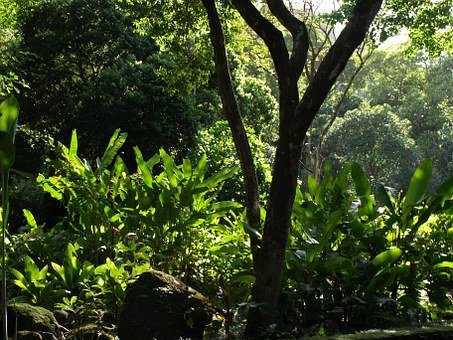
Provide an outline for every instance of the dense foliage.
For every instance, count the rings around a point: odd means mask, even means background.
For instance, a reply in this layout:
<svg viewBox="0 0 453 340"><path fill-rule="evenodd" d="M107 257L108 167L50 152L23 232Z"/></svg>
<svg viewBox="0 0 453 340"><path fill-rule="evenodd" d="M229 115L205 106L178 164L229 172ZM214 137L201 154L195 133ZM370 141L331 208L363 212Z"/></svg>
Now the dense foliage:
<svg viewBox="0 0 453 340"><path fill-rule="evenodd" d="M229 322L241 305L247 303L253 278L245 224L241 205L233 201L220 201L216 195L238 170L232 167L206 178L207 160L205 155L195 164L186 159L180 166L163 150L148 159L135 147L137 172L129 172L117 150L125 143L126 135L117 130L95 166L77 156L78 140L74 131L69 148L59 144L60 157L52 163L53 175L48 177L40 175L37 180L40 187L65 206L65 217L49 230L37 222L30 210L24 210L26 222L21 232L10 237L12 252L9 257L9 266L17 289L16 300L24 300L52 309L71 310L78 322L93 323L106 332L117 320L128 280L151 268L163 270L179 277L210 297L219 308L227 311L225 322ZM453 310L453 302L450 295L453 255L450 250L453 201L453 178L449 179L431 195L427 194L432 170L431 161L424 161L416 170L405 193L392 193L389 188L378 186L374 195L368 179L359 164L344 165L336 174L328 163L321 182L309 176L307 191L301 187L298 191L293 213L293 227L287 251L285 301L282 305L282 325L292 334L298 334L303 326L318 332L358 329L441 319ZM370 315L366 322L362 317L363 313Z"/></svg>
<svg viewBox="0 0 453 340"><path fill-rule="evenodd" d="M231 80L256 169L259 227L249 224L245 178L226 112L220 98L207 17L201 1L155 0L0 0L0 172L3 176L1 225L5 236L7 285L10 303L23 302L45 308L61 316L60 338L76 338L85 332L109 339L115 336L128 285L151 268L173 275L205 296L216 314L207 334L232 339L243 331L250 310L265 308L252 300L256 273L254 241L259 245L264 236L263 227L270 210L269 194L279 137L290 127L280 124L282 103L279 80L266 46L243 20L231 1L218 1L218 12L224 33ZM310 127L302 147L294 206L286 210L291 222L285 254L281 293L278 300L277 318L266 330L270 338L296 338L375 328L424 325L451 320L453 312L453 112L452 1L388 0L363 41L337 80ZM312 80L357 1L345 0L328 13L319 13L315 0L293 1L291 11L305 20L311 42L298 84L302 93ZM257 9L278 28L282 28L263 1L254 1ZM289 32L282 31L290 53L294 50ZM396 44L388 41L404 28L408 38L398 34Z"/></svg>
<svg viewBox="0 0 453 340"><path fill-rule="evenodd" d="M190 110L181 99L166 93L166 83L157 76L156 71L160 66L158 58L158 47L152 38L143 36L134 31L134 23L120 11L115 3L109 0L86 1L82 0L69 2L43 2L24 11L19 22L22 35L21 50L25 55L19 62L18 68L29 89L22 91L23 111L23 120L34 129L44 130L60 139L68 138L72 129L77 128L84 140L89 141L83 147L83 154L92 157L101 152L102 146L118 126L130 132L130 146L138 144L147 152L152 153L163 147L184 153L190 145L197 118L189 115Z"/></svg>

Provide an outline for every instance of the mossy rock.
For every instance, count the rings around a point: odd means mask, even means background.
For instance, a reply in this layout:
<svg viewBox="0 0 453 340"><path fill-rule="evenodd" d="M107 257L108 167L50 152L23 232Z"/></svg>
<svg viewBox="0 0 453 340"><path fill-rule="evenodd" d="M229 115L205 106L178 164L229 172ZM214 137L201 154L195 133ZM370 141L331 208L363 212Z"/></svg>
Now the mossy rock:
<svg viewBox="0 0 453 340"><path fill-rule="evenodd" d="M372 330L351 334L337 335L322 337L308 337L303 339L308 340L435 340L453 340L453 326L440 326L436 327L412 328L391 329L385 330Z"/></svg>
<svg viewBox="0 0 453 340"><path fill-rule="evenodd" d="M32 333L43 333L43 339L52 339L57 329L58 324L52 312L42 307L35 306L25 303L15 303L8 306L8 325L9 335L12 336L16 326L16 317L17 319L17 330Z"/></svg>
<svg viewBox="0 0 453 340"><path fill-rule="evenodd" d="M172 276L155 270L151 270L140 275L135 281L128 285L126 292L126 296L118 327L118 333L120 340L149 340L153 339L166 340L181 339L202 339L205 328L212 321L213 310L204 296Z"/></svg>

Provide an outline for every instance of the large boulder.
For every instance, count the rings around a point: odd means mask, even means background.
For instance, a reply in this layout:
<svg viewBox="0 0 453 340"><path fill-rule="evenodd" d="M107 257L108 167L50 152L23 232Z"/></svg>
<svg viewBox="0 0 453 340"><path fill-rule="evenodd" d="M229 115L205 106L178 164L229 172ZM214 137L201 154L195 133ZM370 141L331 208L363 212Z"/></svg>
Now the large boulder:
<svg viewBox="0 0 453 340"><path fill-rule="evenodd" d="M52 312L42 307L35 306L25 303L11 303L8 307L8 332L11 337L12 336L16 328L16 324L19 335L19 339L32 339L34 338L39 339L40 336L43 339L56 339L55 335L59 328L59 325Z"/></svg>
<svg viewBox="0 0 453 340"><path fill-rule="evenodd" d="M118 327L118 333L120 340L149 340L156 339L160 340L187 339L202 339L205 327L212 321L213 310L209 305L207 299L201 294L170 275L156 270L152 270L142 274L132 283L127 287L125 302L122 310Z"/></svg>

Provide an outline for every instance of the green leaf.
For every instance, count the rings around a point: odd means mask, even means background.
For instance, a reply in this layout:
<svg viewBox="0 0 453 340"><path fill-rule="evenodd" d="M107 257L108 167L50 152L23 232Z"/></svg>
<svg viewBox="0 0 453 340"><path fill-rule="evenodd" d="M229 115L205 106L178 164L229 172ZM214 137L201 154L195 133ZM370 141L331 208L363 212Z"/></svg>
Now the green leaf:
<svg viewBox="0 0 453 340"><path fill-rule="evenodd" d="M379 270L373 277L368 284L367 289L369 292L373 291L382 290L386 287L392 286L395 281L398 277L402 278L407 276L409 272L409 266L403 264L398 266L390 267L385 267Z"/></svg>
<svg viewBox="0 0 453 340"><path fill-rule="evenodd" d="M29 210L25 209L23 209L23 213L27 223L30 228L33 229L37 228L37 223L33 215Z"/></svg>
<svg viewBox="0 0 453 340"><path fill-rule="evenodd" d="M52 262L51 261L51 265L54 270L61 278L66 285L67 285L65 274L63 266L59 265L59 264Z"/></svg>
<svg viewBox="0 0 453 340"><path fill-rule="evenodd" d="M146 164L152 174L154 166L160 162L161 158L159 153L157 153L147 161L146 160Z"/></svg>
<svg viewBox="0 0 453 340"><path fill-rule="evenodd" d="M25 285L23 281L18 280L14 280L14 284L20 288L24 290L28 291L28 289L26 285Z"/></svg>
<svg viewBox="0 0 453 340"><path fill-rule="evenodd" d="M198 162L197 165L195 169L195 173L196 173L198 178L203 179L204 176L206 171L207 157L204 153Z"/></svg>
<svg viewBox="0 0 453 340"><path fill-rule="evenodd" d="M222 202L213 203L211 206L214 211L223 210L239 209L243 207L242 206L240 203L232 201L220 201Z"/></svg>
<svg viewBox="0 0 453 340"><path fill-rule="evenodd" d="M178 178L177 174L178 170L175 163L173 159L164 149L160 149L160 156L164 164L164 170L167 176L169 182L172 187L177 187L178 185Z"/></svg>
<svg viewBox="0 0 453 340"><path fill-rule="evenodd" d="M127 172L127 168L126 165L123 160L120 156L117 156L115 160L113 168L113 172L117 177L121 175L123 172Z"/></svg>
<svg viewBox="0 0 453 340"><path fill-rule="evenodd" d="M67 248L65 254L65 263L69 264L72 269L76 270L79 268L78 261L76 254L76 246L70 243L67 246Z"/></svg>
<svg viewBox="0 0 453 340"><path fill-rule="evenodd" d="M78 141L77 134L76 130L73 130L72 133L70 142L69 155L71 156L75 156L77 155L78 145Z"/></svg>
<svg viewBox="0 0 453 340"><path fill-rule="evenodd" d="M37 181L44 191L48 193L54 198L60 201L63 199L63 189L60 188L55 185L55 181L51 182L52 181L46 179L43 175L39 174L37 178Z"/></svg>
<svg viewBox="0 0 453 340"><path fill-rule="evenodd" d="M36 276L37 273L39 273L39 269L32 258L28 256L26 256L24 261L25 263L24 268L25 266L25 272L29 274L32 278Z"/></svg>
<svg viewBox="0 0 453 340"><path fill-rule="evenodd" d="M332 212L328 218L319 243L317 246L318 247L317 252L319 253L330 247L330 240L333 233L336 228L341 222L344 215L342 210L337 210L333 212Z"/></svg>
<svg viewBox="0 0 453 340"><path fill-rule="evenodd" d="M11 271L11 272L18 280L22 281L25 281L26 280L23 274L19 271L13 268L9 270Z"/></svg>
<svg viewBox="0 0 453 340"><path fill-rule="evenodd" d="M449 239L453 239L453 227L450 227L447 231L447 238Z"/></svg>
<svg viewBox="0 0 453 340"><path fill-rule="evenodd" d="M10 134L0 131L0 170L3 172L10 170L15 160L15 146L13 142L13 138Z"/></svg>
<svg viewBox="0 0 453 340"><path fill-rule="evenodd" d="M43 280L46 278L48 270L48 265L45 265L39 272L39 276L38 274L37 279L42 281Z"/></svg>
<svg viewBox="0 0 453 340"><path fill-rule="evenodd" d="M402 255L402 250L396 247L391 247L391 248L378 254L371 262L373 265L379 267L393 263Z"/></svg>
<svg viewBox="0 0 453 340"><path fill-rule="evenodd" d="M453 197L453 176L451 176L439 186L436 192L437 192L437 194L446 198L448 198Z"/></svg>
<svg viewBox="0 0 453 340"><path fill-rule="evenodd" d="M192 175L192 165L190 160L188 159L184 159L183 162L182 168L184 177L187 179L190 179Z"/></svg>
<svg viewBox="0 0 453 340"><path fill-rule="evenodd" d="M453 262L449 261L443 261L433 266L434 269L453 269Z"/></svg>
<svg viewBox="0 0 453 340"><path fill-rule="evenodd" d="M15 133L16 129L19 112L19 104L17 100L13 95L5 100L0 104L0 131L10 135L13 143L14 141Z"/></svg>
<svg viewBox="0 0 453 340"><path fill-rule="evenodd" d="M360 205L359 211L361 215L372 215L374 211L374 200L371 194L371 187L369 183L368 179L366 175L358 163L353 163L351 167L351 174L356 190L361 202L361 207Z"/></svg>
<svg viewBox="0 0 453 340"><path fill-rule="evenodd" d="M150 170L146 162L144 161L143 156L140 150L137 146L134 146L133 148L135 155L137 165L140 172L144 181L145 185L151 188L153 184L153 178Z"/></svg>
<svg viewBox="0 0 453 340"><path fill-rule="evenodd" d="M308 178L308 182L307 184L309 192L314 198L317 196L319 190L319 186L317 181L316 180L313 176L309 176Z"/></svg>
<svg viewBox="0 0 453 340"><path fill-rule="evenodd" d="M413 206L415 206L423 197L428 188L429 184L432 174L432 160L428 159L422 162L417 168L414 173L411 179L404 201L403 214L407 214Z"/></svg>
<svg viewBox="0 0 453 340"><path fill-rule="evenodd" d="M101 159L101 164L100 169L104 169L106 168L111 164L118 153L119 149L122 147L125 142L127 138L127 133L120 133L120 129L116 129L114 133L110 139L107 147Z"/></svg>
<svg viewBox="0 0 453 340"><path fill-rule="evenodd" d="M224 181L232 177L237 173L238 169L238 167L232 167L234 168L229 168L221 170L221 171L213 176L210 177L204 181L200 184L195 187L197 188L201 188L212 189L216 187L219 183Z"/></svg>
<svg viewBox="0 0 453 340"><path fill-rule="evenodd" d="M351 175L358 195L360 196L364 196L371 195L371 188L366 175L359 164L357 163L353 163L351 167Z"/></svg>

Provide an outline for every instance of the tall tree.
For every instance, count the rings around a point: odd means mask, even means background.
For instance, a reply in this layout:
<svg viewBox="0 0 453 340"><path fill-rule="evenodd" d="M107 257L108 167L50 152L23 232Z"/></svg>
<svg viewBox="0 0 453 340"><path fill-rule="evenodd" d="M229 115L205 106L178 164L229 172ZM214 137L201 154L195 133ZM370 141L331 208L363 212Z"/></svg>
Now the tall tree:
<svg viewBox="0 0 453 340"><path fill-rule="evenodd" d="M270 12L292 36L291 51L285 41L283 32L260 12L251 0L232 0L232 3L246 22L266 44L272 58L277 75L279 90L279 135L273 167L273 177L267 203L267 210L262 237L259 242L252 236L252 251L254 258L255 282L253 294L254 305L261 307L250 308L246 333L249 337L255 337L273 319L278 302L281 286L282 270L290 224L290 220L297 182L302 143L313 120L338 77L356 48L362 43L371 24L382 4L383 0L359 0L354 3L347 22L342 31L323 59L300 99L298 82L307 61L310 39L305 22L298 19L286 6L283 0L266 0ZM251 227L256 227L259 221L255 215L258 210L256 173L247 137L244 130L230 75L221 24L215 4L215 0L202 0L209 19L211 39L214 49L219 88L226 116L229 122L244 174L247 193L248 221Z"/></svg>
<svg viewBox="0 0 453 340"><path fill-rule="evenodd" d="M117 127L129 132L128 148L138 144L147 154L152 154L162 147L175 152L180 156L184 155L190 147L197 123L197 118L189 114L188 104L177 96L167 93L168 86L156 72L161 66L159 48L152 37L138 34L134 28L134 22L120 10L115 0L73 0L69 1L45 1L22 9L19 18L19 26L22 38L21 47L23 52L18 67L21 75L29 87L22 90L20 96L23 109L23 121L32 128L47 132L60 140L67 140L75 127L84 141L81 152L84 157L95 157L101 150ZM126 156L127 163L133 164L133 157Z"/></svg>

